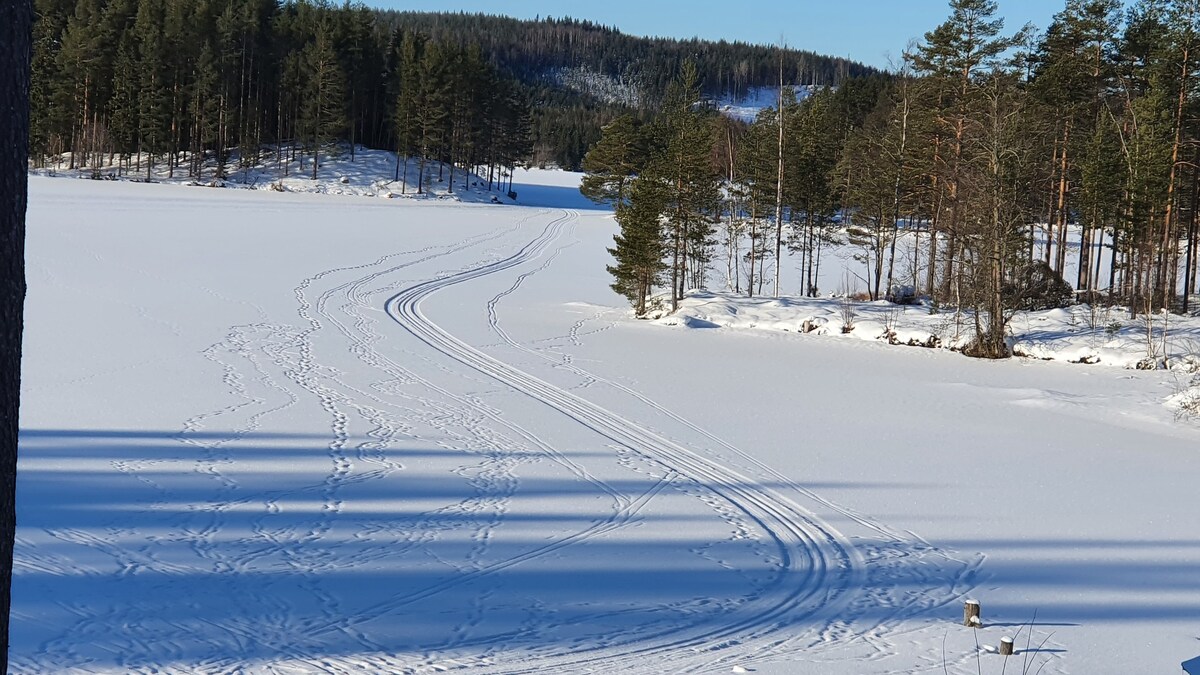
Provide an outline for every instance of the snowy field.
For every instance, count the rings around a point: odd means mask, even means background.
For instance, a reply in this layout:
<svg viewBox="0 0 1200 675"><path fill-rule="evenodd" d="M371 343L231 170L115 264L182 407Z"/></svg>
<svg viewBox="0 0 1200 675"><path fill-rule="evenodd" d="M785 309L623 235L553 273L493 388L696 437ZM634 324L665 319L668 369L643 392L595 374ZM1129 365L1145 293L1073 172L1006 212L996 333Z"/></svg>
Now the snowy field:
<svg viewBox="0 0 1200 675"><path fill-rule="evenodd" d="M704 331L632 319L604 270L615 225L610 215L580 200L568 173L518 176L519 206L32 178L25 355L11 663L14 673L247 673L608 672L911 673L1172 673L1200 652L1200 429L1163 404L1179 386L1177 373L1026 360L979 362L945 351L739 325ZM981 600L985 627L977 633L958 624L965 597ZM985 652L1007 634L1018 637L1015 661Z"/></svg>

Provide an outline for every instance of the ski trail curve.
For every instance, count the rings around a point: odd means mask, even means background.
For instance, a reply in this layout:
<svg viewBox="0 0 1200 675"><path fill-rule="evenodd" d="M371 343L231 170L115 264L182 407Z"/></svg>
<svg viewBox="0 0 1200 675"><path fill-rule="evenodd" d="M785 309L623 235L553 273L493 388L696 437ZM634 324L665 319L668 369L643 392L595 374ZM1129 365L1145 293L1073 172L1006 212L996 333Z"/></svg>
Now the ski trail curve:
<svg viewBox="0 0 1200 675"><path fill-rule="evenodd" d="M548 407L614 443L654 459L667 470L690 479L754 523L771 538L781 563L772 585L740 607L731 621L718 627L704 625L617 638L603 649L621 645L621 653L561 655L550 659L555 668L595 665L600 658L608 668L623 660L695 649L732 639L741 640L767 635L785 624L826 611L846 602L864 575L863 558L846 537L784 495L743 474L715 462L625 418L481 352L441 328L422 311L422 303L441 290L497 274L539 257L560 236L561 228L549 227L511 256L464 271L414 285L393 295L386 303L387 314L402 328L440 353ZM527 670L547 667L545 656ZM526 672L521 666L504 672Z"/></svg>

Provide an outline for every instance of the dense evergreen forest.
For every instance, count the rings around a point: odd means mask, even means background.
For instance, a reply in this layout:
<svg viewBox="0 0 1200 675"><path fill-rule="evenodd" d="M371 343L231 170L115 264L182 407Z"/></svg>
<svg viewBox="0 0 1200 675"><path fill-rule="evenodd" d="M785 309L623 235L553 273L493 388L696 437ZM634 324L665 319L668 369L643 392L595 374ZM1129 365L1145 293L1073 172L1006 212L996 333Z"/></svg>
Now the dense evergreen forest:
<svg viewBox="0 0 1200 675"><path fill-rule="evenodd" d="M487 168L490 175L529 156L529 100L518 83L501 75L476 46L432 42L420 34L383 30L374 11L361 6L267 0L38 0L34 37L31 146L36 161L68 153L73 167L119 163L124 170L149 172L156 162L197 177L208 169L219 179L233 166L253 166L266 153L308 153L315 178L322 153L359 144L459 166Z"/></svg>
<svg viewBox="0 0 1200 675"><path fill-rule="evenodd" d="M1014 311L1084 301L1124 304L1133 314L1188 310L1200 263L1200 3L1190 0L1140 0L1127 9L1117 0L1069 0L1045 33L1005 31L994 0L950 0L950 16L907 55L905 69L893 78L855 80L797 101L791 93L746 126L698 106L701 78L694 66L682 68L660 113L647 123L629 116L611 123L585 160L585 194L615 204L621 229L613 251L615 286L643 314L654 289L666 286L673 308L687 288L704 287L721 251L732 290L752 294L779 292L779 268L794 254L813 295L823 245L834 239L860 247L869 270L866 284L872 299L932 298L933 308L952 307L973 317L976 355L1006 357L1005 329ZM903 236L917 254L902 265L895 245Z"/></svg>
<svg viewBox="0 0 1200 675"><path fill-rule="evenodd" d="M195 176L207 169L220 178L231 166L255 164L267 152L302 152L317 159L327 150L359 144L464 167L496 168L530 160L574 168L599 137L601 125L632 109L643 115L659 104L667 82L685 58L699 59L712 79L706 85L713 94L730 94L772 82L778 49L737 44L638 38L570 18L525 21L485 15L408 13L374 10L361 4L270 0L36 0L32 149L35 159L68 155L73 165L94 166L117 157L132 172L148 172L155 162ZM855 63L787 50L788 76L796 81L837 82L869 71Z"/></svg>
<svg viewBox="0 0 1200 675"><path fill-rule="evenodd" d="M785 82L835 86L847 79L878 74L874 69L843 59L824 56L807 51L733 42L634 37L587 21L549 17L531 21L479 14L399 12L380 12L380 20L388 29L419 32L436 41L479 45L492 63L528 87L535 102L534 137L535 161L577 169L587 149L599 139L601 126L631 108L643 115L660 104L672 78L686 59L695 63L700 74L699 88L706 97L742 97L755 87L778 86L781 62Z"/></svg>
<svg viewBox="0 0 1200 675"><path fill-rule="evenodd" d="M778 80L781 51L787 82L835 85L847 78L874 74L875 70L845 59L819 55L811 52L735 42L636 37L622 34L615 28L569 18L546 18L530 21L481 14L401 12L381 11L381 20L387 28L417 31L435 40L480 45L490 59L524 81L554 79L560 70L584 67L604 78L627 83L655 101L663 96L680 64L686 59L694 62L700 75L700 90L707 95L744 95L751 87L769 85Z"/></svg>

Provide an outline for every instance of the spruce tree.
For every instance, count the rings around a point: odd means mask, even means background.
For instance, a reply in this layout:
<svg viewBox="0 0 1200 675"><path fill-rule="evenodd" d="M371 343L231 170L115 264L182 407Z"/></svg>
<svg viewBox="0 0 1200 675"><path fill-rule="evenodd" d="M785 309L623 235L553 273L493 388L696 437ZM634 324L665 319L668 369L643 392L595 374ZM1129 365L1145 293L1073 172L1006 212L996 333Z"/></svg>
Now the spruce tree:
<svg viewBox="0 0 1200 675"><path fill-rule="evenodd" d="M301 56L302 73L305 79L305 97L301 102L300 124L312 154L312 180L318 177L320 151L339 137L346 127L345 104L345 79L333 47L331 27L324 23L317 28L313 41L306 46Z"/></svg>
<svg viewBox="0 0 1200 675"><path fill-rule="evenodd" d="M608 250L616 262L606 268L614 278L612 289L629 300L637 316L646 315L647 301L654 286L660 283L664 271L663 214L665 208L664 187L661 182L653 178L640 178L633 181L630 187L628 200L616 205L616 216L621 229L619 234L614 237L615 247Z"/></svg>

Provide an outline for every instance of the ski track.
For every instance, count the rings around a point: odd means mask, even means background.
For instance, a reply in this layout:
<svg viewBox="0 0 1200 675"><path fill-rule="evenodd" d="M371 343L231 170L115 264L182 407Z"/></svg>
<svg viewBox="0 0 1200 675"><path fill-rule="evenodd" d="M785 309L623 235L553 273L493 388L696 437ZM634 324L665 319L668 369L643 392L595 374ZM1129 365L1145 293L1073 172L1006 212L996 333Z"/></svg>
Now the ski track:
<svg viewBox="0 0 1200 675"><path fill-rule="evenodd" d="M628 664L651 655L671 654L736 638L742 640L772 631L786 617L790 620L842 603L862 574L863 562L852 545L833 529L745 477L602 408L492 358L452 336L427 319L419 307L425 299L440 290L512 268L540 255L559 233L549 229L511 257L450 276L421 283L393 296L387 304L389 315L404 329L444 354L548 406L611 441L657 459L661 464L701 485L755 523L774 540L781 563L774 592L755 599L739 608L742 618L716 628L669 630L660 635L614 638L594 656L564 656L547 663L545 657L533 668L517 667L505 672L529 672L542 668L580 668ZM492 327L498 329L494 309L497 298L489 304ZM622 653L613 653L611 648L624 642Z"/></svg>
<svg viewBox="0 0 1200 675"><path fill-rule="evenodd" d="M912 533L902 534L824 499L719 438L628 387L576 367L568 355L558 354L559 359L517 343L500 325L497 308L502 299L516 292L525 280L548 268L569 244L556 248L539 267L520 274L509 288L492 297L487 304L489 327L511 348L550 362L582 379L581 390L600 382L636 399L645 409L664 416L734 455L767 478L866 529L885 544L872 546L860 557L847 539L792 501L729 468L714 463L623 418L490 357L447 334L419 312L423 299L442 289L514 266L538 256L545 247L545 235L524 250L488 269L468 271L454 277L431 281L391 298L389 313L406 329L453 358L553 408L640 455L652 457L669 470L679 471L704 486L704 479L724 484L724 490L705 485L714 495L770 532L781 550L782 560L789 560L788 542L804 542L838 554L820 561L822 571L840 567L844 580L836 582L819 609L828 611L852 585L863 586L867 564L878 577L872 587L886 586L887 569L908 565L910 556L941 558L957 569L948 593L915 602L924 611L943 606L971 588L982 559L964 561L929 544ZM677 638L662 645L629 650L626 655L639 656L698 645L770 626L770 616L800 606L805 598L799 593L783 598L777 607L764 613L759 622L727 627L726 633L710 632L689 640ZM861 613L854 609L878 605L884 598L875 591L855 602L840 622L831 623L821 634L824 643L851 638L844 625ZM881 625L904 614L913 614L915 597L907 603L887 603L894 608L874 629L861 635L881 656L893 652L892 644L878 639ZM566 338L576 346L586 319L575 322ZM789 512L809 529L805 532L786 526ZM555 663L556 667L590 665L589 659ZM927 580L931 586L945 584L940 574L931 574ZM746 495L742 485L758 487L759 494ZM614 654L603 656L605 665L612 666ZM769 528L773 519L784 527L774 531ZM804 550L793 559L806 560ZM731 525L740 526L732 517Z"/></svg>
<svg viewBox="0 0 1200 675"><path fill-rule="evenodd" d="M531 277L551 267L571 242L554 245L574 229L579 214L540 210L511 225L454 243L385 255L371 262L329 269L304 279L294 290L300 327L272 324L256 305L261 322L235 327L202 354L217 367L234 403L186 419L174 439L189 452L154 459L113 461L114 468L151 490L146 511L169 510L173 494L147 471L162 465L186 467L209 485L211 498L171 517L175 534L131 547L109 541L114 534L138 541L137 528L98 533L67 529L48 531L58 541L88 548L112 559L121 577L151 570L165 577L160 591L169 596L171 575L216 573L230 579L232 619L219 624L202 618L173 624L154 617L158 603L110 608L65 607L79 618L68 630L42 644L37 659L17 659L14 672L38 672L48 663L60 672L94 672L77 648L81 636L92 636L94 647L109 651L124 672L162 672L146 663L184 660L185 645L203 641L214 656L188 666L190 673L244 673L246 652L275 652L283 658L254 667L255 672L420 672L467 668L498 673L589 671L640 667L648 656L676 671L707 670L798 651L861 640L880 659L895 651L900 634L885 625L944 605L973 588L982 560L960 560L907 532L899 532L830 502L630 387L582 369L558 344L582 345L582 337L610 329L615 322L585 333L584 326L605 316L605 309L574 323L564 336L539 340L537 350L514 340L501 324L499 306ZM427 646L421 655L392 654L362 630L372 621L451 590L626 527L667 488L692 497L709 506L740 539L755 540L759 557L776 568L766 584L747 579L747 596L713 601L727 604L729 621L716 624L706 612L636 631L539 651L506 646L505 635L474 636L473 630L483 619L489 597L482 594L443 643ZM382 520L362 525L351 537L362 546L343 556L313 544L332 536L353 486L381 480L405 468L391 451L398 440L421 439L422 428L430 429L439 448L469 453L480 461L454 470L476 492L473 497L425 513L400 528ZM378 351L386 325L397 325L437 356L403 354L439 372L481 377L535 401L604 439L621 466L650 478L641 494L627 494L477 398L449 391ZM492 556L490 547L519 488L518 466L542 458L553 462L612 502L610 512L587 527L506 557ZM282 490L247 490L237 479L238 446L303 399L315 400L328 421L327 474L319 480ZM486 303L488 325L505 346L580 380L569 392L485 353L451 335L422 313L422 303L441 291L539 261ZM449 570L443 581L389 595L349 613L322 580L324 572L369 565L435 544L442 532L467 527L472 545L462 560L440 560ZM540 218L550 218L539 234L513 254L490 254L474 265L414 282L399 277L404 270L515 235ZM692 447L572 393L600 385L634 400L639 416L660 416L705 445ZM318 607L309 618L249 573L266 569L294 576ZM352 384L317 356L332 336L355 361L380 378L368 384ZM929 566L928 588L891 598L886 584L896 568ZM316 514L302 525L272 523L291 500L319 500ZM59 568L65 564L22 540L19 568ZM323 656L320 646L336 632L362 648L353 659ZM157 543L187 545L195 557L192 564L159 559ZM800 503L842 517L867 535L850 538ZM247 533L225 541L232 511L253 510ZM536 612L506 636L526 636L538 630ZM865 629L856 619L881 606L893 609ZM798 636L783 628L804 620L816 627ZM75 572L102 579L109 573L89 566ZM692 552L723 565L702 546ZM235 618L253 607L256 621ZM954 567L948 589L944 571Z"/></svg>

